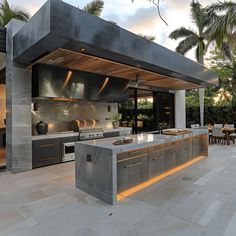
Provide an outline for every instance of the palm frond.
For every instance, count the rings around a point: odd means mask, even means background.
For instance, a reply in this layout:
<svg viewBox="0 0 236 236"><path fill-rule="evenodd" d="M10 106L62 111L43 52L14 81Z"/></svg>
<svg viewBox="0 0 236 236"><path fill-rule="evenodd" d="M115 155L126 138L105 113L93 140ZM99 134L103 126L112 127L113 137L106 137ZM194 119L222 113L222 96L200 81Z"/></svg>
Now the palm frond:
<svg viewBox="0 0 236 236"><path fill-rule="evenodd" d="M197 46L199 38L194 35L195 36L190 36L181 41L177 47L176 48L176 52L177 52L182 55L184 55L190 50L194 47Z"/></svg>
<svg viewBox="0 0 236 236"><path fill-rule="evenodd" d="M230 60L232 60L232 53L230 47L230 45L228 43L224 42L223 41L221 49L223 53L224 57L225 57Z"/></svg>
<svg viewBox="0 0 236 236"><path fill-rule="evenodd" d="M156 39L156 36L152 35L148 35L138 34L138 36L142 37L148 40L153 41Z"/></svg>
<svg viewBox="0 0 236 236"><path fill-rule="evenodd" d="M94 0L84 6L83 10L91 14L96 16L100 16L102 12L104 6L104 2L101 0Z"/></svg>
<svg viewBox="0 0 236 236"><path fill-rule="evenodd" d="M219 1L217 2L212 4L208 6L208 9L211 9L216 12L221 12L226 10L230 8L236 7L236 3L231 1Z"/></svg>
<svg viewBox="0 0 236 236"><path fill-rule="evenodd" d="M171 33L169 36L169 38L177 40L176 39L184 38L192 36L197 36L197 35L194 31L190 29L186 29L185 27L180 27L182 28L177 29L172 32Z"/></svg>
<svg viewBox="0 0 236 236"><path fill-rule="evenodd" d="M29 13L21 9L19 9L15 7L10 7L10 6L7 0L5 0L1 3L0 4L0 22L1 26L5 26L12 18L18 19L18 20L26 22L30 17Z"/></svg>
<svg viewBox="0 0 236 236"><path fill-rule="evenodd" d="M191 3L191 10L192 18L194 22L197 26L199 30L200 34L202 32L205 25L206 19L206 12L204 8L202 6L198 1L194 1L194 0Z"/></svg>

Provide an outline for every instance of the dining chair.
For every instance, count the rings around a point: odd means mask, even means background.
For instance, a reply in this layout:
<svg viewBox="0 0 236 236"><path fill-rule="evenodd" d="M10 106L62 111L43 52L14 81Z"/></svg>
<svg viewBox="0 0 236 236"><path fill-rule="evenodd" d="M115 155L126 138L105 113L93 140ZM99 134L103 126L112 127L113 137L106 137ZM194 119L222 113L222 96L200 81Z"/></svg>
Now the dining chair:
<svg viewBox="0 0 236 236"><path fill-rule="evenodd" d="M225 123L224 128L234 128L234 124L226 124Z"/></svg>
<svg viewBox="0 0 236 236"><path fill-rule="evenodd" d="M221 140L223 146L224 143L225 145L225 135L222 130L222 127L215 127L215 125L212 129L212 142L214 139L214 143L217 143L215 142Z"/></svg>
<svg viewBox="0 0 236 236"><path fill-rule="evenodd" d="M214 124L214 127L222 128L223 126L223 124Z"/></svg>
<svg viewBox="0 0 236 236"><path fill-rule="evenodd" d="M233 144L235 144L236 133L232 133L229 135L231 140L232 140Z"/></svg>

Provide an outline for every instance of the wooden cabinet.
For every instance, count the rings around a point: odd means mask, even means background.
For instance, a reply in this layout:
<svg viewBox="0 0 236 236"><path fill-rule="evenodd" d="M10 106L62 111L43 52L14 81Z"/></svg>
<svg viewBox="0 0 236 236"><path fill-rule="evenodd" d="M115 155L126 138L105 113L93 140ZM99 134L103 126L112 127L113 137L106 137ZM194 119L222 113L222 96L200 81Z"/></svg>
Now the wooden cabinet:
<svg viewBox="0 0 236 236"><path fill-rule="evenodd" d="M61 163L62 161L62 144L68 142L73 142L78 140L78 138L76 137L67 137L65 138L57 138L38 140L33 140L32 143L32 167L35 168Z"/></svg>
<svg viewBox="0 0 236 236"><path fill-rule="evenodd" d="M133 156L130 152L128 153L123 153L118 155L117 164L117 191L118 193L132 187L137 185L147 180L148 178L148 162L147 153L139 154L141 155L136 155L136 152L133 153Z"/></svg>

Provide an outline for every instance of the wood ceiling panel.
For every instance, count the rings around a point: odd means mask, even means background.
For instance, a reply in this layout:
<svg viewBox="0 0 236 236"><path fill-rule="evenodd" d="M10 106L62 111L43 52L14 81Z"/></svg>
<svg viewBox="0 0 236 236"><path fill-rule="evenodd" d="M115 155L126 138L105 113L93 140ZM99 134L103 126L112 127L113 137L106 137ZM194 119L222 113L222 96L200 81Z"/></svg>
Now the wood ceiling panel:
<svg viewBox="0 0 236 236"><path fill-rule="evenodd" d="M143 69L138 67L134 67L127 65L111 61L101 58L96 57L81 53L69 51L64 49L58 49L36 62L39 63L48 64L65 67L72 69L81 70L105 75L110 76L118 77L130 80L135 80L137 74L139 75L142 85L146 85L175 90L183 89L198 88L202 86L192 83L188 82L149 71Z"/></svg>

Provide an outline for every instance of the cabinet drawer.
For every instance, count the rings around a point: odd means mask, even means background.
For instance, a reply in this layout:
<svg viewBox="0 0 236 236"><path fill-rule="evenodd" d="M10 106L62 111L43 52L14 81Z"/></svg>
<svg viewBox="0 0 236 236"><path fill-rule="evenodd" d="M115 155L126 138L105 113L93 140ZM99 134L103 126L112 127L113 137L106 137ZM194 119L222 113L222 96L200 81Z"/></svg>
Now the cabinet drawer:
<svg viewBox="0 0 236 236"><path fill-rule="evenodd" d="M54 164L60 163L61 161L61 143L57 140L52 140L47 140L33 141L32 146L33 147L32 152L32 164L33 168L35 168L49 165Z"/></svg>
<svg viewBox="0 0 236 236"><path fill-rule="evenodd" d="M117 155L117 161L118 161L135 158L141 157L145 155L147 155L147 150L146 148L144 149L140 149L128 152L120 153Z"/></svg>

